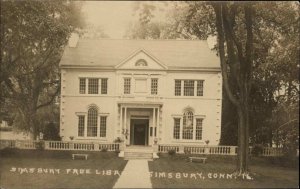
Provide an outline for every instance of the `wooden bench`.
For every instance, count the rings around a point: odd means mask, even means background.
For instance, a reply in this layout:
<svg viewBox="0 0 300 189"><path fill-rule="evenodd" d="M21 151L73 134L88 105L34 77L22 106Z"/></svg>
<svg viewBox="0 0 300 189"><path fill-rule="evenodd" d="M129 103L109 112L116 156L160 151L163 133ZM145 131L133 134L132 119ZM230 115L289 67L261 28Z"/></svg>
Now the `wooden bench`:
<svg viewBox="0 0 300 189"><path fill-rule="evenodd" d="M189 157L190 162L193 162L194 159L194 163L196 159L198 162L198 160L203 162L204 164L207 158L205 157Z"/></svg>
<svg viewBox="0 0 300 189"><path fill-rule="evenodd" d="M85 160L87 160L88 156L88 154L72 154L72 159L74 160L76 156L81 157L85 157Z"/></svg>

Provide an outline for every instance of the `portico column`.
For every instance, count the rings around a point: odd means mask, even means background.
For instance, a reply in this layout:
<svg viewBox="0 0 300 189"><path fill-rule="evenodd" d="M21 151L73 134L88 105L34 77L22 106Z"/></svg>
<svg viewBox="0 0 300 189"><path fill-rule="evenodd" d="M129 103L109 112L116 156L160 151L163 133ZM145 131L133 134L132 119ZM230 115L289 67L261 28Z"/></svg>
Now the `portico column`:
<svg viewBox="0 0 300 189"><path fill-rule="evenodd" d="M124 123L123 128L124 126L124 131L125 133L124 134L126 134L127 129L126 131L127 127L127 107L124 107ZM125 141L126 141L125 143L125 145L127 141L126 140L127 140L126 135L125 136Z"/></svg>
<svg viewBox="0 0 300 189"><path fill-rule="evenodd" d="M120 118L119 123L120 121L119 125L120 124L119 128L120 130L120 137L122 137L122 135L123 129L122 131L123 127L123 107L124 106L120 105Z"/></svg>
<svg viewBox="0 0 300 189"><path fill-rule="evenodd" d="M154 136L155 132L154 134L155 122L155 108L153 108L153 112L152 125L152 132L151 130L152 134L153 140L154 138Z"/></svg>
<svg viewBox="0 0 300 189"><path fill-rule="evenodd" d="M158 106L157 111L157 118L156 131L156 136L159 140L159 134L160 126L159 128L160 124L160 115L159 111L160 113L160 109Z"/></svg>

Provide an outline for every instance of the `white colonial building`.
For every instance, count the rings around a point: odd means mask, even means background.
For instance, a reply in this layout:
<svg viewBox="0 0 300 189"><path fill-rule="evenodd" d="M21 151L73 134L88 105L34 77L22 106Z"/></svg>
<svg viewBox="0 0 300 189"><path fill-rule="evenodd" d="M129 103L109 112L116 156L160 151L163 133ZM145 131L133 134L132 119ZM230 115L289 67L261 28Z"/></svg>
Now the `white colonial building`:
<svg viewBox="0 0 300 189"><path fill-rule="evenodd" d="M79 41L71 44L66 48L60 64L61 72L61 112L60 135L66 140L104 142L112 142L119 137L125 140L126 145L141 145L150 146L155 143L162 144L204 144L208 139L210 145L219 145L221 129L222 80L219 60L215 52L210 50L206 41L192 40L126 40L104 39L99 40L81 39Z"/></svg>

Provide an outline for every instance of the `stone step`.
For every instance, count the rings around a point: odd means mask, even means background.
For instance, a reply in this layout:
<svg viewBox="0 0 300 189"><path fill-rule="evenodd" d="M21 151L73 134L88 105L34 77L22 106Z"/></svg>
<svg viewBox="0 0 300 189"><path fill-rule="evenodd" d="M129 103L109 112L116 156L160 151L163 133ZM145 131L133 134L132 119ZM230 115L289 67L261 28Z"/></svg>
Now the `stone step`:
<svg viewBox="0 0 300 189"><path fill-rule="evenodd" d="M153 153L149 153L133 152L125 152L124 154L124 158L127 159L152 159L153 157Z"/></svg>

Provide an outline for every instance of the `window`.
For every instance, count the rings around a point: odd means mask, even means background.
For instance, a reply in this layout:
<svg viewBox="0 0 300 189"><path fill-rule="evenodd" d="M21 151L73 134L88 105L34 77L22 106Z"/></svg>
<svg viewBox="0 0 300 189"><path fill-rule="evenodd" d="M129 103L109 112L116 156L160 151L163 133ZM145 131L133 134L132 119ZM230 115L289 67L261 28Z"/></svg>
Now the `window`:
<svg viewBox="0 0 300 189"><path fill-rule="evenodd" d="M78 117L78 135L79 137L83 137L84 135L84 130L85 120L85 116L81 116L83 115L79 116Z"/></svg>
<svg viewBox="0 0 300 189"><path fill-rule="evenodd" d="M105 116L100 116L100 137L106 137L106 123L107 117Z"/></svg>
<svg viewBox="0 0 300 189"><path fill-rule="evenodd" d="M105 78L103 79L101 79L101 94L107 94L107 80L109 79Z"/></svg>
<svg viewBox="0 0 300 189"><path fill-rule="evenodd" d="M193 139L193 113L190 111L188 111L184 113L183 118L183 123L182 138L185 139Z"/></svg>
<svg viewBox="0 0 300 189"><path fill-rule="evenodd" d="M87 126L87 136L90 137L96 137L97 135L97 126L98 116L98 112L96 108L95 107L91 107L88 111Z"/></svg>
<svg viewBox="0 0 300 189"><path fill-rule="evenodd" d="M181 96L181 80L175 80L175 96Z"/></svg>
<svg viewBox="0 0 300 189"><path fill-rule="evenodd" d="M147 66L147 62L143 59L139 59L136 63L135 66Z"/></svg>
<svg viewBox="0 0 300 189"><path fill-rule="evenodd" d="M151 81L151 93L152 95L156 95L158 92L158 79L154 78L152 78Z"/></svg>
<svg viewBox="0 0 300 189"><path fill-rule="evenodd" d="M99 79L89 78L88 81L88 94L98 94L98 87L99 87L98 85Z"/></svg>
<svg viewBox="0 0 300 189"><path fill-rule="evenodd" d="M196 140L202 140L202 123L203 119L196 119Z"/></svg>
<svg viewBox="0 0 300 189"><path fill-rule="evenodd" d="M184 80L184 96L194 96L194 81L192 80Z"/></svg>
<svg viewBox="0 0 300 189"><path fill-rule="evenodd" d="M85 93L92 94L99 94L99 80L101 80L101 89L100 93L103 94L107 94L108 80L107 78L80 78L79 81L79 94L87 94Z"/></svg>
<svg viewBox="0 0 300 189"><path fill-rule="evenodd" d="M204 139L202 138L203 130L203 118L199 118L198 115L194 115L193 111L191 108L187 108L184 112L182 116L182 121L179 120L181 119L180 117L174 118L173 137L173 139L191 140L195 141Z"/></svg>
<svg viewBox="0 0 300 189"><path fill-rule="evenodd" d="M180 139L180 118L174 118L174 123L173 138L176 139Z"/></svg>
<svg viewBox="0 0 300 189"><path fill-rule="evenodd" d="M84 78L80 78L79 91L80 94L85 94L86 86L86 79Z"/></svg>
<svg viewBox="0 0 300 189"><path fill-rule="evenodd" d="M203 96L203 85L204 81L203 80L175 80L175 96L181 96L183 93L183 96ZM181 82L183 81L183 90L182 92L182 87Z"/></svg>
<svg viewBox="0 0 300 189"><path fill-rule="evenodd" d="M131 78L124 78L124 94L130 94L131 82Z"/></svg>
<svg viewBox="0 0 300 189"><path fill-rule="evenodd" d="M203 80L198 80L197 83L197 96L203 96Z"/></svg>

